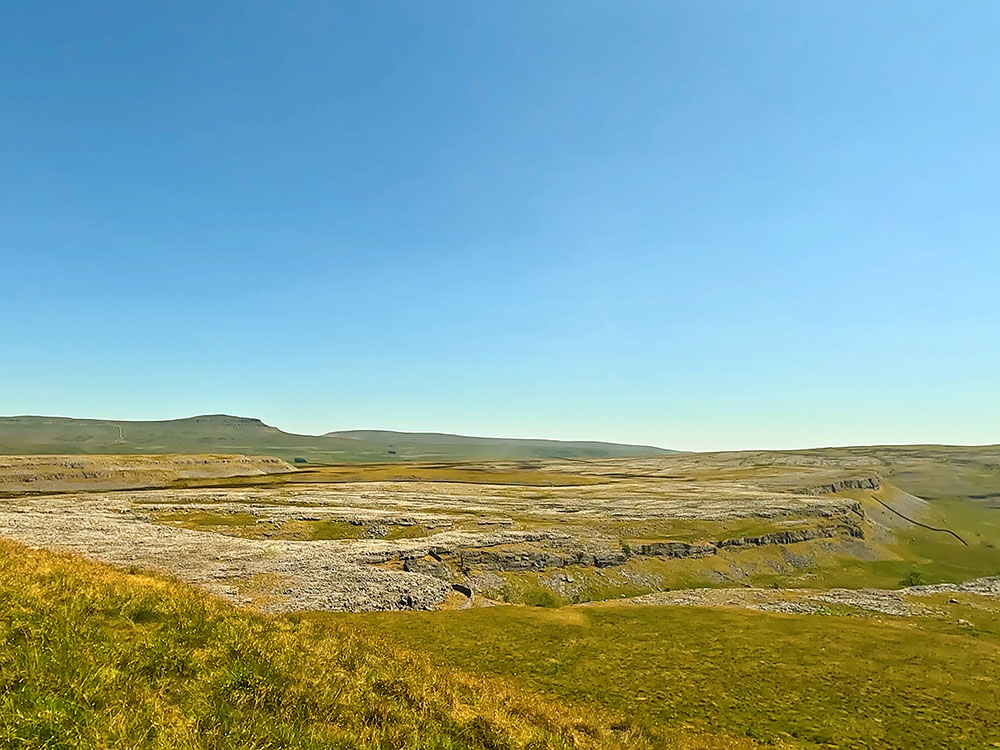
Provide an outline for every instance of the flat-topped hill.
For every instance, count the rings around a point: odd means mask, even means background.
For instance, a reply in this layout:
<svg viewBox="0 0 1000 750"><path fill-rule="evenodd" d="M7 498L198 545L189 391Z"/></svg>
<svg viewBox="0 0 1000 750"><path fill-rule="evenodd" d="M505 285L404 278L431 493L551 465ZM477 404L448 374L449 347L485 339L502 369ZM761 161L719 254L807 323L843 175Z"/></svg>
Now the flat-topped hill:
<svg viewBox="0 0 1000 750"><path fill-rule="evenodd" d="M600 458L661 455L672 452L656 447L613 443L472 437L432 433L405 433L373 430L336 432L313 436L288 433L256 419L226 415L203 415L182 419L155 421L106 420L32 416L0 417L0 455L49 454L236 454L276 456L288 461L299 458L311 463L331 463L408 460L517 459L562 457L569 458Z"/></svg>

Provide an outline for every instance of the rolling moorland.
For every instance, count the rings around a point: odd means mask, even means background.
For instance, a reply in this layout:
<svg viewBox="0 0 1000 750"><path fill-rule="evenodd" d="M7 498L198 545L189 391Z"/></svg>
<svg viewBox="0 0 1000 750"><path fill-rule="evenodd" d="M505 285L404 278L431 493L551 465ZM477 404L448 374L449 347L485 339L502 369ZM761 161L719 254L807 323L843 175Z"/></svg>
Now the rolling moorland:
<svg viewBox="0 0 1000 750"><path fill-rule="evenodd" d="M904 446L789 451L584 457L478 457L301 466L276 458L223 455L122 456L20 455L0 459L0 619L5 644L0 662L0 742L13 747L699 747L988 748L1000 743L1000 447Z"/></svg>

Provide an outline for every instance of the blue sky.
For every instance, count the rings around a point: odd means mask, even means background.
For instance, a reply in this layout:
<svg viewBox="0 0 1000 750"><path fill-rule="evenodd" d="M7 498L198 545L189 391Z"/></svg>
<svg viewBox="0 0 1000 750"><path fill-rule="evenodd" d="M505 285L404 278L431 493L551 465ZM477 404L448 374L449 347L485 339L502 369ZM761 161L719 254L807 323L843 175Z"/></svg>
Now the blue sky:
<svg viewBox="0 0 1000 750"><path fill-rule="evenodd" d="M0 413L162 419L212 411L250 415L295 432L377 428L646 442L686 449L807 446L885 442L1000 442L1000 9L996 2L849 1L691 2L240 2L21 2L0 9Z"/></svg>

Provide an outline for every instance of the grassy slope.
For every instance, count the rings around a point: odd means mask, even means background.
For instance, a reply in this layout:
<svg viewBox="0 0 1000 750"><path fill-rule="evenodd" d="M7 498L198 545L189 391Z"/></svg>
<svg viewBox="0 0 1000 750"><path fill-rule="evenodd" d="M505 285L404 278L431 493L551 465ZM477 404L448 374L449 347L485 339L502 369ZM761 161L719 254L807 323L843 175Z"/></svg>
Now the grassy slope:
<svg viewBox="0 0 1000 750"><path fill-rule="evenodd" d="M395 433L374 431L313 436L291 434L263 424L259 420L219 415L209 415L176 420L139 422L104 420L83 420L47 417L0 417L0 454L205 453L240 453L250 455L273 455L288 460L301 456L312 462L331 462L406 460L514 459L549 457L592 457L655 455L668 452L657 448L601 443L475 438L446 435Z"/></svg>
<svg viewBox="0 0 1000 750"><path fill-rule="evenodd" d="M1000 741L1000 657L1000 613L969 604L948 605L946 596L933 603L950 611L940 623L887 618L831 617L685 607L577 608L554 610L518 607L413 614L319 615L315 617L385 634L433 654L438 661L505 677L572 699L588 699L626 712L653 727L713 727L767 741L786 741L798 746L909 748L981 748ZM953 627L956 617L971 619L977 629Z"/></svg>
<svg viewBox="0 0 1000 750"><path fill-rule="evenodd" d="M945 449L933 447L921 452L914 446L909 453L920 455L921 461L890 466L885 473L889 480L880 492L852 491L843 493L861 502L868 516L892 527L893 541L882 546L885 556L881 559L870 561L840 557L829 561L822 567L796 579L778 575L758 577L758 584L801 585L816 587L867 587L896 588L907 575L916 572L929 583L959 582L979 577L1000 575L1000 508L994 498L1000 496L1000 450L995 445L973 450L953 449L965 453L959 460L935 455ZM886 512L872 497L877 497L891 506L898 506L922 523L955 531L968 543L963 544L950 535L925 529L908 523ZM919 508L910 511L900 497L897 486L927 501L918 500Z"/></svg>
<svg viewBox="0 0 1000 750"><path fill-rule="evenodd" d="M814 564L797 571L761 572L750 576L750 582L759 586L826 588L898 588L907 576L916 572L927 583L960 582L986 576L1000 575L1000 512L967 498L951 498L931 503L928 511L920 515L920 521L956 531L968 542L967 546L949 535L900 522L892 531L892 539L873 544L873 550L879 554L874 560L842 555L817 555ZM860 501L868 514L873 515L883 511L866 492L845 493ZM766 551L751 551L762 556Z"/></svg>
<svg viewBox="0 0 1000 750"><path fill-rule="evenodd" d="M1000 746L1000 715L993 709L1000 701L1000 603L967 596L938 595L926 601L939 615L912 619L802 615L679 607L541 609L520 607L415 614L319 615L315 617L384 633L433 655L437 661L502 676L573 699L588 699L629 713L638 721L661 727L711 726L736 734L806 746L905 748L976 748ZM958 531L970 544L966 547L951 537L901 523L895 530L895 541L885 544L886 559L830 558L803 572L750 576L754 584L895 588L906 574L917 569L928 581L958 581L1000 573L1000 473L990 464L973 462L945 467L937 462L894 472L893 479L932 498L922 520ZM880 507L866 493L854 492L871 513ZM742 558L772 554L772 549L741 551Z"/></svg>
<svg viewBox="0 0 1000 750"><path fill-rule="evenodd" d="M373 633L361 635L352 626L317 625L304 618L269 618L240 610L183 585L145 575L123 573L106 566L0 541L0 746L7 748L490 748L742 748L749 743L682 732L639 731L614 713L554 699L455 670L432 666L426 658L395 647Z"/></svg>

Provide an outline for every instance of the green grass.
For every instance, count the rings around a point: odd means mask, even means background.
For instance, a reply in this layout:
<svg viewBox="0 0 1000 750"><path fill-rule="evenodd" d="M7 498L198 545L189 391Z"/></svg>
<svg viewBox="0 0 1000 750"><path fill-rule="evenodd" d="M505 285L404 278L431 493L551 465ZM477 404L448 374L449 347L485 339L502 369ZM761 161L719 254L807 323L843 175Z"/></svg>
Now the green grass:
<svg viewBox="0 0 1000 750"><path fill-rule="evenodd" d="M157 523L177 526L193 530L215 531L221 528L240 528L256 525L257 516L247 512L225 513L210 511L170 511L158 514L155 519Z"/></svg>
<svg viewBox="0 0 1000 750"><path fill-rule="evenodd" d="M935 520L957 530L970 545L981 545L1000 550L1000 508L992 507L985 502L975 501L967 497L953 496L945 496L931 500L930 504ZM1000 485L993 485L994 489Z"/></svg>
<svg viewBox="0 0 1000 750"><path fill-rule="evenodd" d="M309 527L308 535L311 540L359 539L363 537L365 532L365 527L360 525L354 525L347 522L329 521L321 521L317 522L313 522Z"/></svg>
<svg viewBox="0 0 1000 750"><path fill-rule="evenodd" d="M529 606L552 607L637 596L667 589L731 585L732 582L712 575L724 561L719 558L704 558L693 560L673 560L647 557L630 559L621 567L600 569L578 566L573 566L541 572L525 571L496 573L503 581L496 589L487 589L483 593L490 598L513 604L525 604ZM567 575L574 581L563 583L564 594L554 589L551 579L562 580Z"/></svg>
<svg viewBox="0 0 1000 750"><path fill-rule="evenodd" d="M933 533L917 529L911 532L899 532L897 543L888 547L893 556L889 559L865 560L843 556L832 556L798 572L761 573L751 577L749 581L758 586L804 587L809 588L899 588L911 573L918 572L926 583L956 583L982 577L1000 574L1000 555L997 550L982 546L968 548Z"/></svg>
<svg viewBox="0 0 1000 750"><path fill-rule="evenodd" d="M717 726L732 734L808 747L883 748L983 748L1000 741L1000 615L963 605L951 606L947 619L930 622L845 616L831 617L685 607L598 607L551 610L516 607L414 614L316 615L325 622L348 623L359 630L384 634L432 654L437 661L504 677L572 700L586 700L622 710L648 726L703 729ZM952 625L957 616L972 620L980 627L970 629Z"/></svg>
<svg viewBox="0 0 1000 750"><path fill-rule="evenodd" d="M624 717L454 669L433 666L427 658L402 649L376 633L362 633L348 623L318 625L303 618L266 617L233 607L189 587L152 576L119 572L109 567L0 541L0 748L36 750L126 748L210 748L214 750L300 748L402 748L452 750L459 748L530 749L559 748L746 747L720 736L638 730Z"/></svg>
<svg viewBox="0 0 1000 750"><path fill-rule="evenodd" d="M279 521L258 523L261 517L245 512L227 513L211 511L171 511L155 515L155 522L198 531L220 533L243 538L264 539L306 540L310 541L366 538L367 526L360 524L354 524L344 521ZM418 538L430 534L430 530L423 526L391 524L387 526L387 532L383 540Z"/></svg>
<svg viewBox="0 0 1000 750"><path fill-rule="evenodd" d="M898 588L911 574L919 574L926 583L955 583L986 576L1000 575L1000 510L990 509L986 504L963 497L950 497L932 500L918 521L957 532L968 544L963 544L948 534L929 530L901 521L893 531L893 540L872 545L871 552L877 557L869 560L838 554L817 557L815 564L797 572L781 571L756 573L748 578L754 585L821 588ZM855 494L868 508L879 509L866 493ZM874 536L874 531L868 528L869 539Z"/></svg>
<svg viewBox="0 0 1000 750"><path fill-rule="evenodd" d="M306 525L308 539L313 540L346 539L355 539L364 538L366 534L366 526L334 521L318 521L316 522L295 522L299 525ZM387 526L387 535L378 538L390 540L399 539L417 538L428 535L430 531L425 527L418 525L403 526L394 524Z"/></svg>

